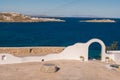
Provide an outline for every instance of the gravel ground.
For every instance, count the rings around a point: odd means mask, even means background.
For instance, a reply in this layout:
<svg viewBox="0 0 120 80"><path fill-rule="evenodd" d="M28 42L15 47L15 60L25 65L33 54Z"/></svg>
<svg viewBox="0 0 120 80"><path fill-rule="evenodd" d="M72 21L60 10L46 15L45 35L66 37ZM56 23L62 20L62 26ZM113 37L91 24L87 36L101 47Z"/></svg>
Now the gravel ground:
<svg viewBox="0 0 120 80"><path fill-rule="evenodd" d="M14 64L4 65L0 65L0 80L120 80L120 71L116 69L112 68L110 68L108 63L104 63L99 61L93 61L83 62L72 60L62 60L58 61L50 61L38 63L35 62L31 63ZM47 63L55 64L60 68L57 72L53 73L46 73L41 71L41 66Z"/></svg>

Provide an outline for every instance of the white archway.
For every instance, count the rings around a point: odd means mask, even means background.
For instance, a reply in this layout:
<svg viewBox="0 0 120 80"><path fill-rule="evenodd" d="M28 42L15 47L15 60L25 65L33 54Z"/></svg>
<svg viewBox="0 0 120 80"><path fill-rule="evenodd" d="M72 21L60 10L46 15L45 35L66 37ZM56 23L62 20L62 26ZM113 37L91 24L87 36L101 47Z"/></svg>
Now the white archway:
<svg viewBox="0 0 120 80"><path fill-rule="evenodd" d="M90 45L88 48L88 59L91 60L96 59L97 60L101 60L101 55L102 57L101 52L102 48L100 44L97 42L95 42L91 44Z"/></svg>
<svg viewBox="0 0 120 80"><path fill-rule="evenodd" d="M42 61L43 58L45 61L54 60L81 60L80 58L81 56L85 59L83 59L84 61L88 61L88 57L89 47L92 43L99 43L101 46L101 61L105 61L105 57L110 57L110 59L114 60L119 61L119 57L117 58L113 58L117 55L114 55L106 54L106 49L105 45L103 41L99 39L92 39L90 40L86 43L77 43L71 46L69 46L64 50L58 54L51 54L43 56L32 56L26 57L20 58L22 57L16 57L10 54L0 54L0 59L1 57L0 62L0 64L9 64L18 63L29 62L33 62L37 61L38 62Z"/></svg>
<svg viewBox="0 0 120 80"><path fill-rule="evenodd" d="M93 43L99 43L101 46L101 60L104 61L105 61L106 48L104 42L102 40L98 39L92 39L88 41L87 44L88 52L89 54L89 46ZM87 56L88 58L88 53Z"/></svg>

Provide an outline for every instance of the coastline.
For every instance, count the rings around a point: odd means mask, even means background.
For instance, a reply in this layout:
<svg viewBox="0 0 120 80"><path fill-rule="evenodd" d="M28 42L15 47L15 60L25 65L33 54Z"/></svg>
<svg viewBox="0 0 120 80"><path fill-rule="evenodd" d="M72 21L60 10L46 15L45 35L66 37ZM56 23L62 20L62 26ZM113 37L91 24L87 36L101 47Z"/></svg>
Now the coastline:
<svg viewBox="0 0 120 80"><path fill-rule="evenodd" d="M58 20L57 19L55 20L50 20L38 21L0 21L0 23L35 23L48 22L67 22L64 20L60 20L62 19Z"/></svg>
<svg viewBox="0 0 120 80"><path fill-rule="evenodd" d="M4 53L11 54L15 56L21 57L30 56L41 56L49 54L57 54L61 52L66 48L64 47L58 47L54 46L46 47L40 46L42 47L0 47L0 54Z"/></svg>
<svg viewBox="0 0 120 80"><path fill-rule="evenodd" d="M96 20L98 19L95 19L91 20L82 20L79 22L89 22L94 23L92 22L99 23L115 23L116 21L115 20L107 19L102 19L98 20L100 19Z"/></svg>
<svg viewBox="0 0 120 80"><path fill-rule="evenodd" d="M19 13L7 12L0 12L0 22L65 22L65 20L63 20L55 18L42 18L27 16Z"/></svg>

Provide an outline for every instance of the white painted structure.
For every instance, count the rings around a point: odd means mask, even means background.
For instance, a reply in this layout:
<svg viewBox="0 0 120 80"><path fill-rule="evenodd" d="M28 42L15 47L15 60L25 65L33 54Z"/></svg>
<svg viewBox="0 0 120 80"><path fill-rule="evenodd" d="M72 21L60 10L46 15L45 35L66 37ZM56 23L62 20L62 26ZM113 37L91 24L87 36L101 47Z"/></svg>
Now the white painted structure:
<svg viewBox="0 0 120 80"><path fill-rule="evenodd" d="M109 57L109 59L114 61L118 63L120 63L119 59L120 59L120 52L119 50L116 55L116 52L113 51L111 55L110 50L107 54L106 52L106 48L104 42L98 39L92 39L87 42L85 43L76 43L75 45L69 46L66 48L61 53L57 54L51 54L44 56L38 56L34 57L36 56L26 57L20 57L22 58L18 57L15 57L9 54L0 54L0 64L10 64L17 63L32 62L40 62L44 60L44 61L55 60L79 60L88 61L89 46L93 43L99 43L101 46L101 61L106 61L106 57ZM118 55L119 57L117 57Z"/></svg>
<svg viewBox="0 0 120 80"><path fill-rule="evenodd" d="M120 51L107 51L107 52L110 56L112 60L116 62L118 64L120 64Z"/></svg>

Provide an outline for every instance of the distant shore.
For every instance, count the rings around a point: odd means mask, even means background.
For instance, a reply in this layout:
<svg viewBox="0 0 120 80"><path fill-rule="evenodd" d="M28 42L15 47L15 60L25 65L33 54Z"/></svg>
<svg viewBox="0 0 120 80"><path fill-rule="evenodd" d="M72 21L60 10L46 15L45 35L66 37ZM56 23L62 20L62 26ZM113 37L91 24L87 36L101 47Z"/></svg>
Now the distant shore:
<svg viewBox="0 0 120 80"><path fill-rule="evenodd" d="M22 14L11 12L1 12L0 15L0 22L65 22L65 20L58 19L54 18L42 18L34 17L26 16Z"/></svg>
<svg viewBox="0 0 120 80"><path fill-rule="evenodd" d="M100 22L109 23L115 23L117 21L109 19L104 19L96 20L98 19L95 19L91 20L82 20L79 22L97 22L102 23Z"/></svg>

